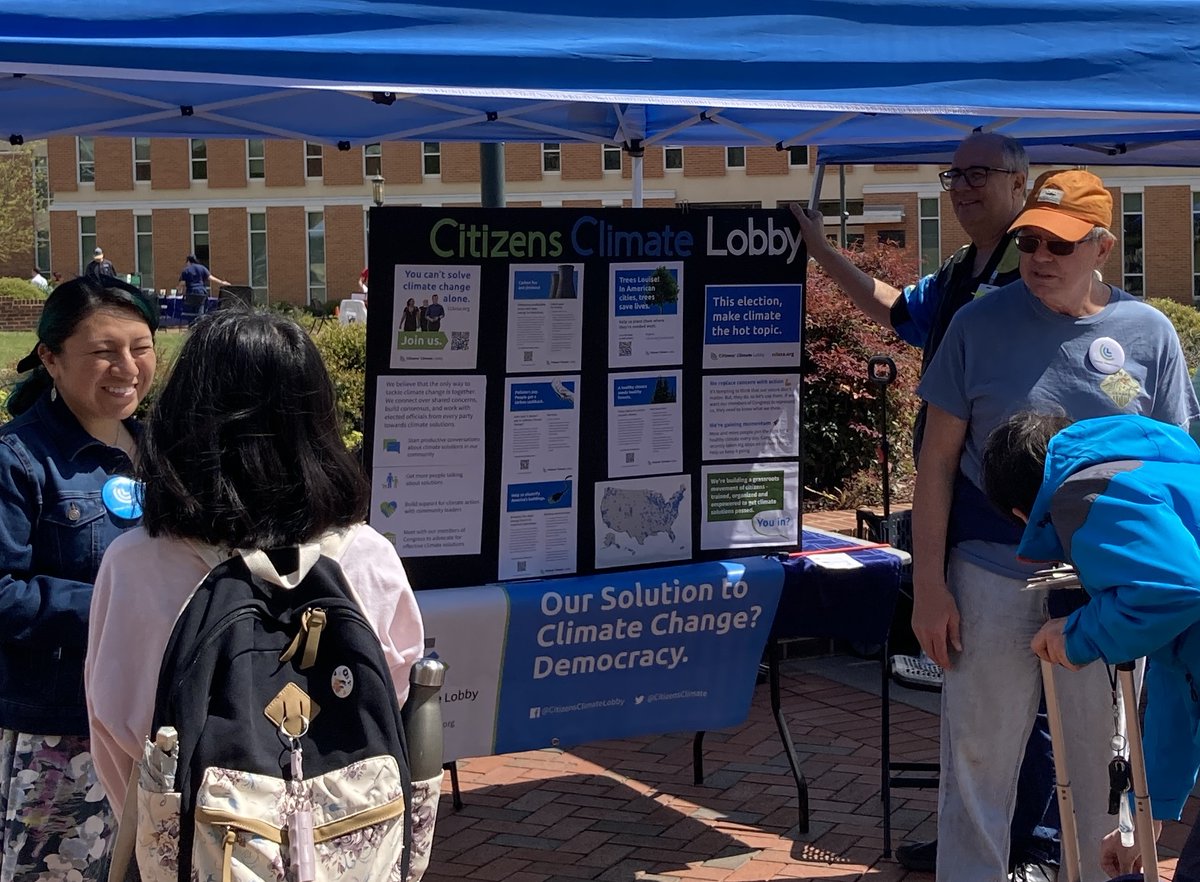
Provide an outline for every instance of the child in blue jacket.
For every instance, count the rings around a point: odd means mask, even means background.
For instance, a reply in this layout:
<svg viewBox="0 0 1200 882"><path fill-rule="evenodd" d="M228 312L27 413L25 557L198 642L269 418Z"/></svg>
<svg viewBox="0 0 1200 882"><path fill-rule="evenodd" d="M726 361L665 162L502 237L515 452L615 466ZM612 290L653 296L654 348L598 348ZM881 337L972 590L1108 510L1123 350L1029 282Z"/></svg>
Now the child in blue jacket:
<svg viewBox="0 0 1200 882"><path fill-rule="evenodd" d="M1032 639L1032 649L1040 658L1075 670L1100 658L1109 665L1146 656L1148 701L1144 741L1149 788L1157 836L1163 819L1178 819L1200 769L1200 561L1200 448L1183 429L1137 415L1108 416L1071 423L1065 417L1023 412L1012 417L991 435L984 453L983 477L993 505L1027 522L1019 548L1021 558L1073 563L1091 600L1067 617L1049 620ZM1101 866L1111 875L1128 872L1141 862L1136 848L1123 847L1115 831L1101 842ZM1177 866L1175 882L1200 882L1200 823L1193 827Z"/></svg>

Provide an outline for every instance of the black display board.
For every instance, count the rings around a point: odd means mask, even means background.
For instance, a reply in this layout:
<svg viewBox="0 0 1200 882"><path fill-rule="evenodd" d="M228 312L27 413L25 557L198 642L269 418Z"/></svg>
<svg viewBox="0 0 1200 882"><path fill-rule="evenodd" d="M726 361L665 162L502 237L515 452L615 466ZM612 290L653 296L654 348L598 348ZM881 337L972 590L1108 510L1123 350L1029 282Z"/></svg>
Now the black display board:
<svg viewBox="0 0 1200 882"><path fill-rule="evenodd" d="M364 456L374 487L370 522L396 542L414 587L456 587L524 577L579 575L676 561L707 560L793 548L801 517L800 380L806 251L786 210L382 208L371 210L369 247L370 287ZM731 463L762 467L763 498L786 503L745 520L749 479ZM525 483L516 470L538 462L545 452L544 480ZM574 506L574 534L565 515L550 505ZM616 442L620 461L610 462L611 432L620 430ZM571 421L576 419L578 446L572 458ZM522 445L535 451L531 458L513 455ZM673 509L675 485L686 489Z"/></svg>

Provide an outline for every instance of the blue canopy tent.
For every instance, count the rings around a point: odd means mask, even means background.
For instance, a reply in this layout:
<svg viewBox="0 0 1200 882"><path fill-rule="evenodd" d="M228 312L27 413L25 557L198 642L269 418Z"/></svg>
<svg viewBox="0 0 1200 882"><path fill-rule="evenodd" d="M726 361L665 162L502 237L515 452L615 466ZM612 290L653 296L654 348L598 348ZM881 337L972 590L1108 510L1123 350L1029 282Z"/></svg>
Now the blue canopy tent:
<svg viewBox="0 0 1200 882"><path fill-rule="evenodd" d="M853 3L812 0L790 4L753 0L735 6L704 0L652 4L622 0L576 9L523 0L442 7L383 0L195 0L169 5L159 0L6 0L0 20L0 132L25 140L57 134L295 138L353 145L391 139L490 141L586 141L629 144L839 144L940 141L963 127L998 127L1019 138L1200 130L1200 5L1190 0L1092 0L1083 16L1075 0L863 0Z"/></svg>

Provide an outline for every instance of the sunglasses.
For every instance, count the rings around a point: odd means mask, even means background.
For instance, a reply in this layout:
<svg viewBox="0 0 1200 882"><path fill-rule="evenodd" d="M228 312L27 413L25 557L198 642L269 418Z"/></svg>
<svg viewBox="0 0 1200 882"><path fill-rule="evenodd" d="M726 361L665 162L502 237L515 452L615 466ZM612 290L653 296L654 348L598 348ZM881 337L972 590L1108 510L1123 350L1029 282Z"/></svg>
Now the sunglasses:
<svg viewBox="0 0 1200 882"><path fill-rule="evenodd" d="M991 172L1013 174L1015 170L983 166L971 166L964 169L954 167L939 173L938 177L942 187L945 191L950 191L960 179L965 181L968 186L973 189L978 189L985 186Z"/></svg>
<svg viewBox="0 0 1200 882"><path fill-rule="evenodd" d="M1067 256L1073 254L1078 245L1095 240L1097 236L1089 235L1078 241L1057 240L1049 240L1031 235L1017 235L1014 240L1019 251L1028 254L1036 253L1040 245L1045 245L1050 254L1057 256Z"/></svg>

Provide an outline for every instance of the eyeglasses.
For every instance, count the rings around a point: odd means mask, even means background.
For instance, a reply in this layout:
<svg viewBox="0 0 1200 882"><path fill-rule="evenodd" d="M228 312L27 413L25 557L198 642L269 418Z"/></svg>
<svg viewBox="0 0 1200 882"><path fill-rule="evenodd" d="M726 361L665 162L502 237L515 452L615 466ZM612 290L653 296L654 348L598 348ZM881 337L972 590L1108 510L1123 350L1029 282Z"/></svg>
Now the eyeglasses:
<svg viewBox="0 0 1200 882"><path fill-rule="evenodd" d="M964 169L954 167L939 173L938 175L942 188L947 191L951 190L960 179L965 180L968 186L973 189L983 188L986 184L990 173L995 172L1009 174L1015 173L1014 170L982 166L971 166Z"/></svg>
<svg viewBox="0 0 1200 882"><path fill-rule="evenodd" d="M1036 253L1040 245L1044 244L1051 255L1059 256L1067 256L1073 254L1078 245L1094 240L1098 237L1091 233L1079 241L1070 241L1057 239L1053 240L1042 239L1036 236L1022 234L1015 237L1016 245L1019 251L1028 254Z"/></svg>

